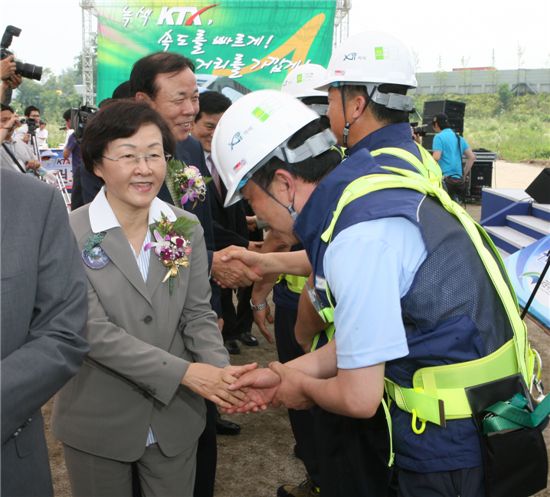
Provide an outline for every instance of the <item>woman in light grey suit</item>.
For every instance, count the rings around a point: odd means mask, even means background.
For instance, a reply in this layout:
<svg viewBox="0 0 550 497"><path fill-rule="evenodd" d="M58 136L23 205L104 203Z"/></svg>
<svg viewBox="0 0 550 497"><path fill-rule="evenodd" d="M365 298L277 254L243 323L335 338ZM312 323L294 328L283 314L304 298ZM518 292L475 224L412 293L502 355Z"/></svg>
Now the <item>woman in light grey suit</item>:
<svg viewBox="0 0 550 497"><path fill-rule="evenodd" d="M231 367L210 304L207 258L202 229L193 215L162 202L156 196L164 180L166 169L166 154L173 151L174 143L171 133L160 116L146 104L122 101L107 106L98 112L87 125L81 146L85 167L103 180L105 185L93 202L73 212L70 221L81 251L89 283L88 296L89 311L86 335L92 349L79 373L59 393L54 410L53 431L64 444L65 457L74 497L123 497L132 495L131 477L132 463L137 467L142 495L164 497L192 495L197 441L206 423L203 396L223 407L238 403L244 396L243 392L230 393L225 389L238 375L255 366ZM157 252L169 243L150 234L164 215L173 233L171 250L180 265L162 264ZM185 230L177 228L183 217L189 221Z"/></svg>

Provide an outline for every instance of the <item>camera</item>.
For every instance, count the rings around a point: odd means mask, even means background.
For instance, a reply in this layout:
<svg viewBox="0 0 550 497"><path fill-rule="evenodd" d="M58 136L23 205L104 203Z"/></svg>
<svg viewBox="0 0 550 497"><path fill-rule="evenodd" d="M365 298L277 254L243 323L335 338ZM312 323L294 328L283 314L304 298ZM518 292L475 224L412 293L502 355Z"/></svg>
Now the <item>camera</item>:
<svg viewBox="0 0 550 497"><path fill-rule="evenodd" d="M21 29L9 24L6 28L1 40L0 47L0 60L14 54L6 49L8 49L12 42L13 36L19 37ZM16 74L20 75L25 78L30 79L40 80L42 76L42 67L34 65L35 64L26 63L16 60Z"/></svg>
<svg viewBox="0 0 550 497"><path fill-rule="evenodd" d="M28 133L32 135L34 135L34 134L36 130L39 126L39 122L35 119L31 118L25 118L20 120L21 125L22 124L27 124Z"/></svg>
<svg viewBox="0 0 550 497"><path fill-rule="evenodd" d="M71 116L70 120L71 124L71 128L73 129L76 140L80 143L84 132L85 127L89 119L91 119L98 109L88 106L82 106L79 108L75 108L71 109Z"/></svg>
<svg viewBox="0 0 550 497"><path fill-rule="evenodd" d="M420 137L424 137L428 133L431 131L431 125L427 124L418 126L419 122L411 122L410 125L414 134Z"/></svg>

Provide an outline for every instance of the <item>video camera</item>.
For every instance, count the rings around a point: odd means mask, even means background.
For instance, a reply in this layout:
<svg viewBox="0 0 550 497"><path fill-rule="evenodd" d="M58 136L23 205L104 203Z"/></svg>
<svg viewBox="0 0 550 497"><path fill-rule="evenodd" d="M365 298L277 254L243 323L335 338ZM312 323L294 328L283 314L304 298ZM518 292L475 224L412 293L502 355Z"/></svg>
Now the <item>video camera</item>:
<svg viewBox="0 0 550 497"><path fill-rule="evenodd" d="M417 122L411 122L410 125L414 134L420 137L424 137L428 133L433 131L433 129L430 124L419 125L419 123Z"/></svg>
<svg viewBox="0 0 550 497"><path fill-rule="evenodd" d="M34 135L34 134L36 130L39 126L39 122L35 119L31 118L22 118L24 119L20 119L20 123L23 124L27 124L28 133L32 135Z"/></svg>
<svg viewBox="0 0 550 497"><path fill-rule="evenodd" d="M19 37L21 29L9 24L6 28L1 40L0 47L0 58L1 60L13 54L11 51L7 50L11 44L13 36ZM15 60L16 66L16 74L18 74L25 78L31 79L40 80L42 76L42 67L36 65Z"/></svg>
<svg viewBox="0 0 550 497"><path fill-rule="evenodd" d="M82 106L79 108L72 108L71 111L71 118L70 116L71 127L74 131L75 139L80 143L82 138L85 127L89 119L97 112L96 108L88 106Z"/></svg>

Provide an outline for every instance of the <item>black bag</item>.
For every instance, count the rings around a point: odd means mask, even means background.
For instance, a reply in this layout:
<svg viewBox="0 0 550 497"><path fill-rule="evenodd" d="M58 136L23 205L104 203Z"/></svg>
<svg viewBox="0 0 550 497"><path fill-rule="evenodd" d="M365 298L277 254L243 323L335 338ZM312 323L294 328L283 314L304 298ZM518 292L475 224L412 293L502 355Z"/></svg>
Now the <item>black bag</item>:
<svg viewBox="0 0 550 497"><path fill-rule="evenodd" d="M547 487L548 463L547 452L542 432L547 424L547 420L534 428L508 429L487 434L483 433L483 423L487 416L493 416L486 410L497 402L510 399L516 394L522 394L528 401L526 408L529 412L533 412L533 401L523 380L520 375L513 375L503 379L468 388L466 392L480 437L485 477L486 497L528 497Z"/></svg>

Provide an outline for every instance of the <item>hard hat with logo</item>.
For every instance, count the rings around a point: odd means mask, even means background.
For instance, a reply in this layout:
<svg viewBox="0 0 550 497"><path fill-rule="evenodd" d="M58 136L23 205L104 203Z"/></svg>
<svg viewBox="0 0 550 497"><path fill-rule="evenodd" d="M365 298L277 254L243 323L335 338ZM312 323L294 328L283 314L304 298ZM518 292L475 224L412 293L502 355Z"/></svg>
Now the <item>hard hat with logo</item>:
<svg viewBox="0 0 550 497"><path fill-rule="evenodd" d="M227 189L225 206L231 205L241 198L240 190L258 169L267 163L271 158L276 157L287 163L295 163L322 154L337 142L329 128L311 137L296 149L288 149L287 140L307 124L319 118L318 114L297 99L288 94L273 90L260 90L246 95L235 102L223 115L217 125L212 142L212 154L219 173Z"/></svg>
<svg viewBox="0 0 550 497"><path fill-rule="evenodd" d="M404 95L399 95L392 93L382 93L377 90L378 86L384 84L399 85L414 89L417 85L414 58L410 49L394 36L386 33L374 31L367 31L348 38L333 51L327 71L327 78L316 88L320 90L328 90L330 86L349 85L365 85L372 100L391 109L402 110L412 110L413 106L411 98Z"/></svg>
<svg viewBox="0 0 550 497"><path fill-rule="evenodd" d="M319 64L307 63L297 67L288 73L281 87L281 91L292 95L297 98L301 98L318 96L323 97L327 97L327 92L314 89L327 78L327 70Z"/></svg>

